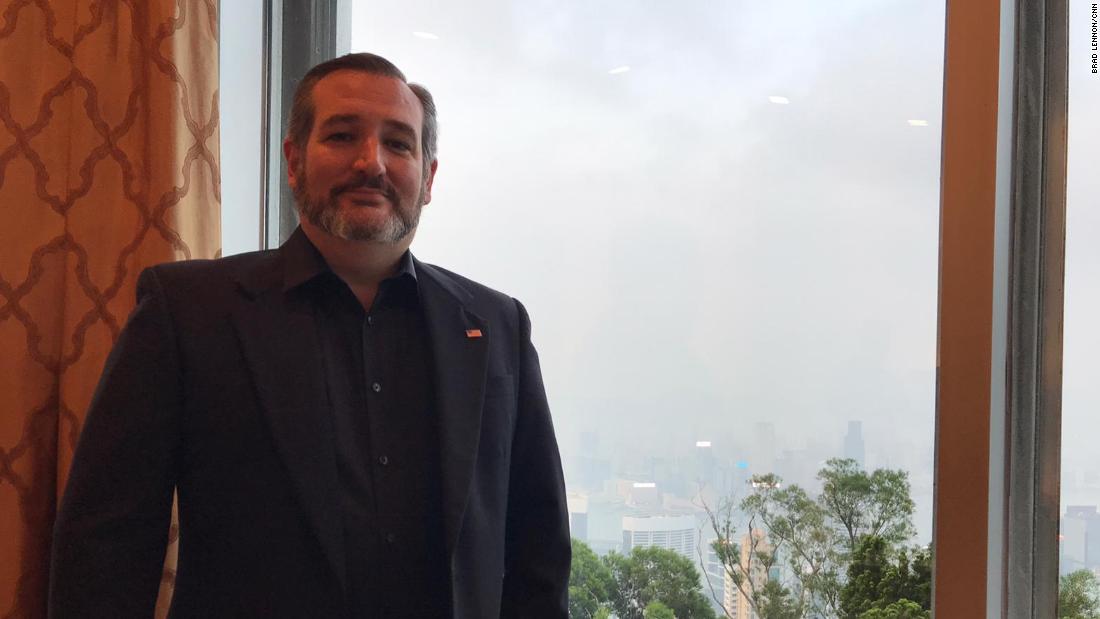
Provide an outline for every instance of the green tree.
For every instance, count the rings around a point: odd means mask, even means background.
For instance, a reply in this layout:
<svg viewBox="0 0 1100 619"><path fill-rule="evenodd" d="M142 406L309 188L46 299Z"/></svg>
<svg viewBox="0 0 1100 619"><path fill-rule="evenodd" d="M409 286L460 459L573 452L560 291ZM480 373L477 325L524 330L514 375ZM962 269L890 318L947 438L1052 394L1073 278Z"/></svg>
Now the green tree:
<svg viewBox="0 0 1100 619"><path fill-rule="evenodd" d="M915 602L908 600L900 600L891 604L884 608L875 608L867 611L859 616L859 619L930 619L930 611L923 608Z"/></svg>
<svg viewBox="0 0 1100 619"><path fill-rule="evenodd" d="M787 572L793 576L792 596L799 612L823 615L834 615L837 607L844 553L842 541L821 502L811 497L807 492L797 485L784 486L781 479L773 474L753 479L754 492L741 502L741 510L752 519L758 519L771 541L772 552L785 558Z"/></svg>
<svg viewBox="0 0 1100 619"><path fill-rule="evenodd" d="M895 562L889 565L880 584L880 602L888 605L895 601L911 601L927 611L931 608L931 549L916 547L911 549L902 548L897 554Z"/></svg>
<svg viewBox="0 0 1100 619"><path fill-rule="evenodd" d="M606 616L615 582L608 568L586 544L574 538L572 542L572 561L570 571L569 598L569 619L596 619L602 610Z"/></svg>
<svg viewBox="0 0 1100 619"><path fill-rule="evenodd" d="M1100 583L1094 573L1088 570L1079 570L1060 577L1058 600L1058 619L1100 619Z"/></svg>
<svg viewBox="0 0 1100 619"><path fill-rule="evenodd" d="M840 601L841 617L848 619L857 619L866 612L878 606L879 596L879 587L887 571L888 549L885 540L876 536L866 536L853 554L848 568L846 584L841 592Z"/></svg>
<svg viewBox="0 0 1100 619"><path fill-rule="evenodd" d="M643 612L643 619L677 619L674 613L669 607L658 601L653 601L646 606Z"/></svg>
<svg viewBox="0 0 1100 619"><path fill-rule="evenodd" d="M872 619L926 617L931 605L931 552L925 549L902 550L892 554L887 541L880 537L869 535L861 539L848 567L846 583L841 592L840 616L846 619Z"/></svg>
<svg viewBox="0 0 1100 619"><path fill-rule="evenodd" d="M788 592L784 602L770 601L770 608L789 608L796 618L806 614L832 616L836 614L845 547L842 538L818 502L797 485L785 486L779 476L769 474L752 477L752 493L735 506L729 500L708 513L717 541L714 548L731 581L748 600L757 615L764 616L764 606L780 589ZM747 529L763 533L747 537L748 549L738 543L736 515L743 515L747 520ZM776 572L788 575L787 579L764 591Z"/></svg>
<svg viewBox="0 0 1100 619"><path fill-rule="evenodd" d="M779 557L778 551L767 538L766 532L759 526L761 515L754 512L748 519L749 533L739 543L735 513L740 507L732 500L725 500L715 508L706 508L710 524L716 536L711 546L723 568L727 582L732 583L747 600L755 613L761 616L761 606L767 602L765 589ZM734 616L737 608L726 608L724 600L712 589L712 597L721 605L727 616ZM776 595L774 588L766 593ZM744 562L745 557L749 559L748 564Z"/></svg>
<svg viewBox="0 0 1100 619"><path fill-rule="evenodd" d="M802 619L805 615L804 606L795 599L790 590L775 580L768 580L759 592L755 605L759 619Z"/></svg>
<svg viewBox="0 0 1100 619"><path fill-rule="evenodd" d="M930 590L930 568L927 552L896 552L916 532L911 519L914 511L907 472L880 468L868 474L852 459L830 459L818 473L823 490L815 497L797 485L788 486L775 474L757 475L751 479L752 492L738 503L728 498L713 509L705 506L717 541L712 545L731 580L760 616L766 599L762 590L773 580L779 580L774 587L788 590L787 602L772 606L790 608L794 616L859 617L842 610L841 595L847 583L847 574L861 539L869 536L882 541L882 570L873 576L876 588L885 578L887 588L897 589L896 593L868 592L862 612L876 608L882 610L895 601L908 600L927 610ZM759 544L756 536L739 538L744 530L762 530ZM896 565L885 559L896 557L902 562ZM743 539L748 539L751 547L742 549ZM772 575L772 567L780 567L779 576ZM760 578L760 569L772 576ZM916 573L927 574L928 578L917 578Z"/></svg>
<svg viewBox="0 0 1100 619"><path fill-rule="evenodd" d="M692 561L671 550L653 547L649 548L634 548L629 556L613 552L604 557L604 562L612 575L615 584L611 598L611 607L619 619L644 619L644 610L651 602L658 601L670 608L678 619L714 619L714 614L702 592L699 575Z"/></svg>
<svg viewBox="0 0 1100 619"><path fill-rule="evenodd" d="M849 548L853 553L861 538L866 535L881 537L891 546L904 543L916 533L911 519L916 506L911 498L907 472L901 470L878 469L868 475L854 459L829 459L817 477L824 485L819 500L821 506L834 521L839 524L847 535Z"/></svg>

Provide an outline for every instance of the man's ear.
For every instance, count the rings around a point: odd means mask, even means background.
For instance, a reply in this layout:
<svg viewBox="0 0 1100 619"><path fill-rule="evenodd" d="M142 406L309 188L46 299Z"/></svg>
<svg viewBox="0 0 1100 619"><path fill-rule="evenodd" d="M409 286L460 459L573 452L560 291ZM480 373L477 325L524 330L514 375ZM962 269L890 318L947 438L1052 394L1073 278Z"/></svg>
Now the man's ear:
<svg viewBox="0 0 1100 619"><path fill-rule="evenodd" d="M433 159L430 165L427 177L425 180L425 188L423 205L431 202L431 191L434 180L434 178L438 165L438 159Z"/></svg>
<svg viewBox="0 0 1100 619"><path fill-rule="evenodd" d="M300 161L300 150L296 144L288 137L284 139L283 146L284 155L287 163L287 169L288 183L291 189L296 189L297 179L297 172Z"/></svg>

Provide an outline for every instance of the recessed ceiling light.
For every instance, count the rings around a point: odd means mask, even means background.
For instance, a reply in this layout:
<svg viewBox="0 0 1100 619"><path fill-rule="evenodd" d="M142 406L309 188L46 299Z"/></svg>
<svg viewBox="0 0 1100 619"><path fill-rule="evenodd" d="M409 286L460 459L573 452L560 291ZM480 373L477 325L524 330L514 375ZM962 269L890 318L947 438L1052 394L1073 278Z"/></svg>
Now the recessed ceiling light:
<svg viewBox="0 0 1100 619"><path fill-rule="evenodd" d="M696 443L696 447L702 448L711 447L712 445L711 441L697 441Z"/></svg>
<svg viewBox="0 0 1100 619"><path fill-rule="evenodd" d="M790 102L788 98L783 96L777 96L773 95L768 97L768 98L771 103L785 105L789 104Z"/></svg>
<svg viewBox="0 0 1100 619"><path fill-rule="evenodd" d="M907 121L910 126L921 127L928 126L928 121L921 119L911 119Z"/></svg>
<svg viewBox="0 0 1100 619"><path fill-rule="evenodd" d="M438 36L432 33L421 31L416 31L412 33L415 37L423 39L434 40L438 40L439 38Z"/></svg>
<svg viewBox="0 0 1100 619"><path fill-rule="evenodd" d="M612 75L625 73L630 71L631 67L627 65L623 65L612 69L607 72Z"/></svg>

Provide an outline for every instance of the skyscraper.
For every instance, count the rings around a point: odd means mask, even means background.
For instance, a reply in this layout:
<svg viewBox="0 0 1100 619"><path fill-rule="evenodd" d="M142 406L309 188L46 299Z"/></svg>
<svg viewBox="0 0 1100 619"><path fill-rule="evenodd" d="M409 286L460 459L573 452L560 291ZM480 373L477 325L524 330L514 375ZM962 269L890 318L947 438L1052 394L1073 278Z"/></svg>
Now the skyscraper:
<svg viewBox="0 0 1100 619"><path fill-rule="evenodd" d="M1064 574L1081 569L1100 569L1100 513L1095 505L1069 505L1063 517L1060 528L1061 536L1060 573Z"/></svg>
<svg viewBox="0 0 1100 619"><path fill-rule="evenodd" d="M742 537L740 545L740 564L734 569L741 575L740 584L735 583L727 572L724 593L724 604L727 611L732 612L736 619L759 619L753 608L751 598L754 592L760 591L772 576L763 562L758 558L771 554L773 549L767 540L765 530L754 529Z"/></svg>
<svg viewBox="0 0 1100 619"><path fill-rule="evenodd" d="M683 515L636 515L622 517L623 543L622 553L627 554L635 547L658 547L674 551L697 563L696 544L697 526L695 516L688 514Z"/></svg>

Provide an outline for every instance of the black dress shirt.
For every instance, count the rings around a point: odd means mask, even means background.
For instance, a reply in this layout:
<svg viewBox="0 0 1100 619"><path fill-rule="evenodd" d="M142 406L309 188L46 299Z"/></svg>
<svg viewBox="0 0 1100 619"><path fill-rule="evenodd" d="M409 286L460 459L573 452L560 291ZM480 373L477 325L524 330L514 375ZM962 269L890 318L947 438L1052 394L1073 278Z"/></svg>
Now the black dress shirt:
<svg viewBox="0 0 1100 619"><path fill-rule="evenodd" d="M435 409L431 348L419 298L417 279L411 255L406 251L395 274L381 283L371 308L366 311L345 282L335 275L303 233L296 235L301 241L288 243L283 279L288 293L305 295L314 309L332 414L341 496L339 508L343 518L347 566L347 605L353 617L441 617L449 614L449 577L442 530L438 426Z"/></svg>

